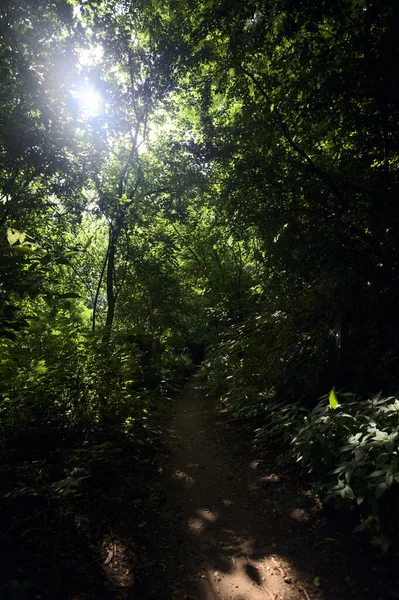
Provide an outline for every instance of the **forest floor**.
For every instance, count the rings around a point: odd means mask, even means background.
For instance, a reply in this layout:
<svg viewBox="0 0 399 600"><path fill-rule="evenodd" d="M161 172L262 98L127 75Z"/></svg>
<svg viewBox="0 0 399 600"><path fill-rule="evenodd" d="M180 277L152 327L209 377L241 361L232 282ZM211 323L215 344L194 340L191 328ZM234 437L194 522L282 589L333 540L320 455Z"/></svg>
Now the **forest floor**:
<svg viewBox="0 0 399 600"><path fill-rule="evenodd" d="M167 402L157 420L135 433L70 449L59 449L45 458L37 456L29 462L18 463L14 453L14 466L2 471L1 483L5 490L0 501L0 540L3 550L0 566L0 600L324 600L381 600L399 598L399 575L366 544L351 534L352 525L336 515L327 515L318 501L312 497L309 483L298 465L292 465L285 454L272 449L254 447L250 429L217 404L207 395L201 372L188 379L183 391ZM32 484L32 469L37 469L38 476Z"/></svg>
<svg viewBox="0 0 399 600"><path fill-rule="evenodd" d="M147 594L157 599L192 600L327 600L399 598L399 587L387 582L387 565L375 559L373 552L351 535L351 525L327 517L318 501L312 498L309 488L297 465L291 465L285 456L266 449L257 449L252 446L250 431L216 406L204 390L202 376L198 374L189 380L182 394L177 398L169 434L170 454L165 464L163 509L158 527L158 556L154 559L162 566L163 574L149 572Z"/></svg>

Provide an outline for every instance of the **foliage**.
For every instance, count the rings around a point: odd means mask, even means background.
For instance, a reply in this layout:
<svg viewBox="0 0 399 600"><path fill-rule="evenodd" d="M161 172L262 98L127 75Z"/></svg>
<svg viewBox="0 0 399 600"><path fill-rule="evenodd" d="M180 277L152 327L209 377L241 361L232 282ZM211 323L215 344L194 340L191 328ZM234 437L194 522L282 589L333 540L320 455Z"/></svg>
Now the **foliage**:
<svg viewBox="0 0 399 600"><path fill-rule="evenodd" d="M213 392L256 426L258 439L291 439L304 414L326 389L344 387L362 395L382 389L389 395L398 389L399 321L396 316L399 293L398 133L397 72L391 68L399 46L399 7L388 0L371 2L253 1L238 4L225 0L190 3L91 1L59 0L51 2L20 0L0 8L1 47L0 52L0 407L3 449L24 451L89 440L99 433L146 423L157 398L174 386L207 351L206 369ZM331 395L331 406L316 407L308 426L294 439L305 461L333 497L354 505L356 498L365 498L359 507L376 520L383 499L394 493L395 482L393 450L379 469L378 439L367 437L373 421L383 437L393 432L393 402L345 400L345 418ZM359 456L359 449L343 449L347 436L361 435L367 468L379 474L363 481L360 462L347 482L345 470L328 474ZM390 491L371 501L373 490L392 481ZM76 485L67 477L59 489L72 491ZM386 423L381 413L390 405Z"/></svg>
<svg viewBox="0 0 399 600"><path fill-rule="evenodd" d="M344 385L364 393L371 389L396 389L393 350L398 344L397 320L385 319L397 297L397 263L393 249L398 208L394 199L397 182L397 146L391 120L397 108L387 49L393 49L397 39L393 24L398 18L398 10L391 3L379 2L368 8L353 2L315 7L313 3L276 3L237 5L211 3L199 6L196 15L198 43L186 32L193 45L197 67L191 65L187 76L200 98L193 97L198 106L215 202L239 240L251 235L253 253L248 260L258 262L256 286L261 290L257 311L268 322L277 311L281 316L276 333L281 344L278 350L272 337L272 348L287 367L280 378L270 371L268 379L287 380L287 396L306 398L318 396L327 386L319 380L328 377L327 385ZM247 311L248 292L242 291Z"/></svg>
<svg viewBox="0 0 399 600"><path fill-rule="evenodd" d="M103 3L102 8L69 3L35 4L23 3L2 9L4 60L2 74L2 142L0 222L3 228L0 246L0 332L2 444L5 449L16 442L26 447L48 435L49 441L90 436L94 430L124 426L127 421L145 420L153 394L183 377L190 368L190 311L196 312L186 281L183 287L182 274L173 238L168 231L169 224L156 200L161 188L168 190L173 173L164 178L158 159L138 150L148 139L149 115L161 102L168 79L166 62L161 73L158 68L157 40L147 36L151 18L148 7L141 15L141 21L125 8L115 11L112 3ZM102 105L97 113L81 102L88 88L102 94Z"/></svg>
<svg viewBox="0 0 399 600"><path fill-rule="evenodd" d="M310 413L292 441L294 455L317 479L319 492L323 500L334 503L337 508L345 506L355 509L359 506L362 517L363 525L371 528L374 535L374 541L386 549L390 539L397 535L399 528L399 515L393 507L397 505L399 476L398 437L399 402L396 397L374 396L367 400L362 400L354 394L338 394L341 403L337 405L326 397Z"/></svg>

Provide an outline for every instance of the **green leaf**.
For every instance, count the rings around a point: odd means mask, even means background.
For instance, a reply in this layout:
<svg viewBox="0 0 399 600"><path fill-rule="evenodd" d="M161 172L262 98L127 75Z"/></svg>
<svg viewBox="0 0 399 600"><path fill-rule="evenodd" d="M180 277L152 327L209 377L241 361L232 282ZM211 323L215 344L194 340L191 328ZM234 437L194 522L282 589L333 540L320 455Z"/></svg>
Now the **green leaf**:
<svg viewBox="0 0 399 600"><path fill-rule="evenodd" d="M37 246L30 242L26 242L22 244L12 245L12 250L21 254L30 254L37 250Z"/></svg>
<svg viewBox="0 0 399 600"><path fill-rule="evenodd" d="M25 239L25 233L24 233L12 228L7 228L7 239L10 245L11 246L12 246L18 242L22 244Z"/></svg>
<svg viewBox="0 0 399 600"><path fill-rule="evenodd" d="M335 392L335 388L333 387L329 395L329 404L332 409L336 409L339 405L337 397Z"/></svg>
<svg viewBox="0 0 399 600"><path fill-rule="evenodd" d="M385 482L381 482L383 483L378 484L375 490L375 498L378 499L382 494L388 490L390 486Z"/></svg>

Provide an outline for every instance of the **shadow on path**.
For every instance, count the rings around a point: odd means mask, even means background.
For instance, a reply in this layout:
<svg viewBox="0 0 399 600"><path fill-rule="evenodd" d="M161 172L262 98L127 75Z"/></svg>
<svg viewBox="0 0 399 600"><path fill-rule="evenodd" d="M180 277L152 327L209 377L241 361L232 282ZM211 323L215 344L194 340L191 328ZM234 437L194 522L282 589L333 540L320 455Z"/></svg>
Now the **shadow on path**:
<svg viewBox="0 0 399 600"><path fill-rule="evenodd" d="M204 392L201 375L197 374L188 382L184 391L176 402L175 413L170 430L171 452L165 475L165 505L162 511L158 550L164 576L156 582L152 581L149 596L159 598L212 600L309 599L345 599L382 598L380 566L366 566L361 555L354 559L354 553L362 550L348 541L345 531L326 520L318 503L312 500L308 491L301 486L301 482L279 472L272 456L257 457L238 427L230 424L226 414L218 412Z"/></svg>

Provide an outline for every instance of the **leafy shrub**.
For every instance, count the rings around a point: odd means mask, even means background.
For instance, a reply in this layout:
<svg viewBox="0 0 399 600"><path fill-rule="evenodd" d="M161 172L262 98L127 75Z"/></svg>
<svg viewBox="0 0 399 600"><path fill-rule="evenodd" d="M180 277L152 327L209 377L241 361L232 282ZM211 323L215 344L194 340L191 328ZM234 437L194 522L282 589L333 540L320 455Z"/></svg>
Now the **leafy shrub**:
<svg viewBox="0 0 399 600"><path fill-rule="evenodd" d="M373 541L386 550L390 542L399 532L399 512L397 508L399 476L399 431L399 400L395 397L383 397L377 395L367 400L361 400L356 394L340 394L341 404L335 403L335 395L330 395L330 402L326 396L306 418L306 424L301 426L292 442L295 456L317 479L319 491L322 500L333 503L336 508L344 506L359 510L362 518L362 528L370 528L373 535Z"/></svg>
<svg viewBox="0 0 399 600"><path fill-rule="evenodd" d="M283 403L277 399L273 398L268 400L263 407L263 412L264 424L255 431L256 439L261 442L266 441L291 443L294 433L298 427L298 423L302 421L305 411L298 403L293 404L289 403Z"/></svg>

